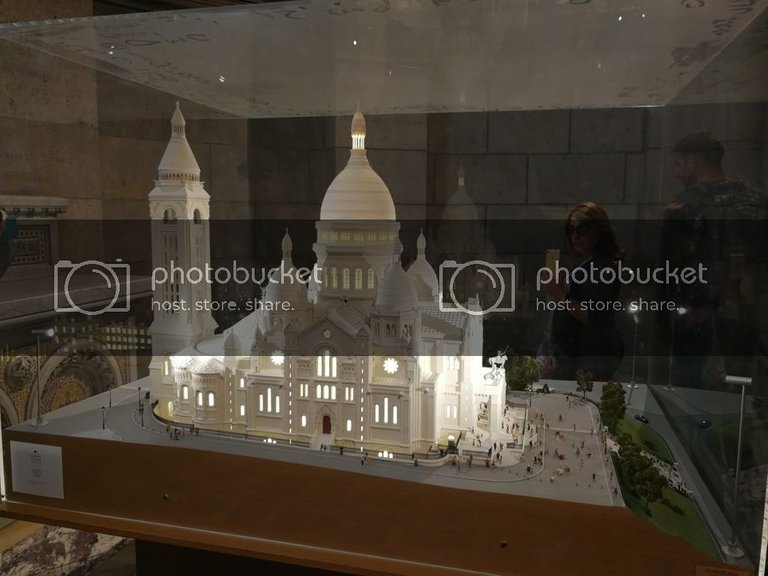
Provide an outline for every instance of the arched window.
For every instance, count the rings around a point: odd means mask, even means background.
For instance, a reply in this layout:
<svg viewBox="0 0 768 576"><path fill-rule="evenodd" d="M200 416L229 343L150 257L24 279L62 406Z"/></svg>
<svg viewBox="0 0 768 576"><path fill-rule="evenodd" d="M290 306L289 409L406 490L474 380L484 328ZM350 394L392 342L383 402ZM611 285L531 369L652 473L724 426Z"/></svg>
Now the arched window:
<svg viewBox="0 0 768 576"><path fill-rule="evenodd" d="M307 420L306 415L302 415L301 418L301 424L302 428L306 428L307 424Z"/></svg>
<svg viewBox="0 0 768 576"><path fill-rule="evenodd" d="M174 224L177 222L177 218L175 212L172 208L168 208L164 210L163 219L163 224Z"/></svg>
<svg viewBox="0 0 768 576"><path fill-rule="evenodd" d="M367 274L367 288L370 289L374 289L374 278L375 276L373 268L369 268Z"/></svg>
<svg viewBox="0 0 768 576"><path fill-rule="evenodd" d="M355 271L355 289L358 290L362 289L362 271L359 267Z"/></svg>
<svg viewBox="0 0 768 576"><path fill-rule="evenodd" d="M208 407L214 407L215 403L215 395L213 392L209 392L208 395Z"/></svg>
<svg viewBox="0 0 768 576"><path fill-rule="evenodd" d="M275 411L278 415L280 412L280 396L278 395L276 395L275 400Z"/></svg>
<svg viewBox="0 0 768 576"><path fill-rule="evenodd" d="M329 385L325 384L323 388L323 398L325 399L329 399L330 394L329 391Z"/></svg>
<svg viewBox="0 0 768 576"><path fill-rule="evenodd" d="M347 419L346 424L346 430L347 432L351 432L352 430L352 421L351 419Z"/></svg>
<svg viewBox="0 0 768 576"><path fill-rule="evenodd" d="M343 289L349 289L350 287L350 272L349 268L344 268L342 272L342 285Z"/></svg>
<svg viewBox="0 0 768 576"><path fill-rule="evenodd" d="M202 407L203 405L203 394L201 391L197 391L196 394L196 403L198 407Z"/></svg>
<svg viewBox="0 0 768 576"><path fill-rule="evenodd" d="M393 424L398 424L398 406L393 406L393 413L392 420Z"/></svg>
<svg viewBox="0 0 768 576"><path fill-rule="evenodd" d="M330 349L323 349L317 356L316 376L320 377L331 378L337 378L338 362L336 357Z"/></svg>
<svg viewBox="0 0 768 576"><path fill-rule="evenodd" d="M199 210L200 209L195 209L193 213L193 223L198 224L201 222L201 214Z"/></svg>
<svg viewBox="0 0 768 576"><path fill-rule="evenodd" d="M245 416L245 404L241 404L240 407L240 416Z"/></svg>
<svg viewBox="0 0 768 576"><path fill-rule="evenodd" d="M183 385L181 389L181 394L182 400L189 400L189 386L185 385Z"/></svg>
<svg viewBox="0 0 768 576"><path fill-rule="evenodd" d="M336 400L336 386L332 386L331 389L331 400Z"/></svg>
<svg viewBox="0 0 768 576"><path fill-rule="evenodd" d="M336 267L331 267L331 288L338 288L338 275Z"/></svg>

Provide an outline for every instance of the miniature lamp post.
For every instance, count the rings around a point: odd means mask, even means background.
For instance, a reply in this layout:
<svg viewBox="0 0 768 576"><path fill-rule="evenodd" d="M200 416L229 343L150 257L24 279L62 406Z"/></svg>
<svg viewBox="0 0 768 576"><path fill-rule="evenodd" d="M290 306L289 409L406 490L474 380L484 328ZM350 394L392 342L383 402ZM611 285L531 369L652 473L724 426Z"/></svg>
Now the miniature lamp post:
<svg viewBox="0 0 768 576"><path fill-rule="evenodd" d="M37 358L36 366L37 380L37 389L36 393L37 397L37 412L35 426L41 426L47 423L42 416L41 395L41 354L40 350L41 336L49 339L54 336L54 328L48 328L46 329L35 329L30 332L36 336Z"/></svg>
<svg viewBox="0 0 768 576"><path fill-rule="evenodd" d="M665 386L665 390L674 391L675 389L672 382L673 372L674 343L675 333L676 319L678 315L684 315L687 311L685 307L681 307L676 309L675 313L673 313L670 328L670 339L669 362L668 384Z"/></svg>
<svg viewBox="0 0 768 576"><path fill-rule="evenodd" d="M730 557L736 558L740 558L744 556L744 551L738 544L736 540L736 525L738 513L739 480L740 476L741 454L742 436L746 386L752 384L752 379L748 377L731 376L729 375L725 377L726 384L741 385L741 392L738 433L736 463L734 482L733 505L733 509L731 523L731 533L729 541L726 545L721 548L724 554Z"/></svg>
<svg viewBox="0 0 768 576"><path fill-rule="evenodd" d="M632 371L631 380L628 386L630 390L629 397L627 403L627 405L631 404L633 391L639 386L635 382L637 347L637 337L639 321L639 307L637 302L630 302L629 311L633 321L634 325Z"/></svg>

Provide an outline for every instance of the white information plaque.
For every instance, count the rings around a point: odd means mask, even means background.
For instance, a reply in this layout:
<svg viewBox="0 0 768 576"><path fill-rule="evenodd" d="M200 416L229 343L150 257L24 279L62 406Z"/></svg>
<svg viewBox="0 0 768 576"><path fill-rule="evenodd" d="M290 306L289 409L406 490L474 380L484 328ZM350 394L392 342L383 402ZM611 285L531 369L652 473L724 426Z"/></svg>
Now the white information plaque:
<svg viewBox="0 0 768 576"><path fill-rule="evenodd" d="M11 441L10 446L12 474L12 490L19 493L62 499L64 498L62 452L61 447L21 442Z"/></svg>

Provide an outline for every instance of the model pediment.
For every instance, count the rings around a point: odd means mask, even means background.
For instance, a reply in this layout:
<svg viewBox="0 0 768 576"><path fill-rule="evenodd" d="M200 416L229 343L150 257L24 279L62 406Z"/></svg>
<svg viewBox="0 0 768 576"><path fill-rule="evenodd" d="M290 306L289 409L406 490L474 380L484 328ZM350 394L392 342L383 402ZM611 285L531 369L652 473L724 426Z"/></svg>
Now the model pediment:
<svg viewBox="0 0 768 576"><path fill-rule="evenodd" d="M339 323L333 322L329 316L325 317L296 336L294 345L289 344L290 348L299 350L307 354L312 354L317 350L325 347L333 349L339 355L354 355L360 353L360 344L355 333L350 333Z"/></svg>

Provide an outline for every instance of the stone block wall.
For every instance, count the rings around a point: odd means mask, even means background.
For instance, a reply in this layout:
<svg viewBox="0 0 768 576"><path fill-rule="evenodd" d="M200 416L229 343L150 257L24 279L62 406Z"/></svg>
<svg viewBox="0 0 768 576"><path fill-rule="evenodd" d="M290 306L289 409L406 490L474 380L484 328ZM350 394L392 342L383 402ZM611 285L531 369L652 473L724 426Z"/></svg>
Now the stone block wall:
<svg viewBox="0 0 768 576"><path fill-rule="evenodd" d="M742 179L755 188L765 189L768 182L768 104L748 104L677 106L667 108L567 110L449 114L366 116L366 146L371 164L388 185L397 209L398 219L424 221L448 213L454 218L480 219L487 224L478 231L496 250L496 261L513 261L518 267L518 292L531 303L535 270L542 266L545 248L565 248L561 225L570 207L589 199L602 205L615 222L660 219L665 205L682 189L672 173L674 143L691 131L706 129L716 132L726 148L724 165L727 176ZM252 203L259 218L267 220L317 219L324 191L349 158L351 116L327 119L253 120L249 121L249 171ZM623 224L618 239L630 255L655 253L656 235L644 233L635 226ZM404 262L414 258L413 234L403 232ZM456 195L459 168L465 171L466 195Z"/></svg>
<svg viewBox="0 0 768 576"><path fill-rule="evenodd" d="M614 219L654 217L681 188L672 175L672 148L677 140L693 130L712 129L726 146L725 169L730 177L742 179L754 187L765 188L767 169L765 160L768 119L766 104L748 104L679 106L671 108L566 110L450 114L367 116L366 146L371 164L389 186L400 217L417 219L431 216L438 207L452 203L460 166L465 168L467 193L482 218L531 218L565 216L569 207L588 199L602 204ZM316 218L324 190L348 159L350 116L329 119L288 119L252 120L249 148L251 194L262 218Z"/></svg>
<svg viewBox="0 0 768 576"><path fill-rule="evenodd" d="M98 95L98 125L99 153L97 159L101 180L101 201L104 220L112 222L111 226L122 225L121 233L104 235L106 257L121 257L139 273L149 273L150 246L148 193L153 189L158 167L170 136L170 121L177 97L99 73L97 77ZM211 197L211 215L214 220L250 219L254 217L247 175L247 122L196 103L182 100L180 104L186 123L187 136L201 170L201 177ZM212 248L214 258L221 253L229 254L232 248L214 244Z"/></svg>

